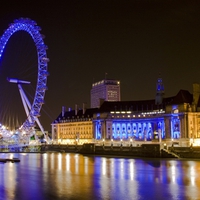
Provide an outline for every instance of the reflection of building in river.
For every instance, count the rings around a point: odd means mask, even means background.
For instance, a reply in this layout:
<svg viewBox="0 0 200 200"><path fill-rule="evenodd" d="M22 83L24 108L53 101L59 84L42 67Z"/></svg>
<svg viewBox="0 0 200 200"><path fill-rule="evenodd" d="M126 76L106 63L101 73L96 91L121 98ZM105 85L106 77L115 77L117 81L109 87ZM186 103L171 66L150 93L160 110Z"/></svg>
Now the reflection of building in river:
<svg viewBox="0 0 200 200"><path fill-rule="evenodd" d="M200 139L200 103L199 99L200 89L199 84L193 84L193 94L185 90L180 90L176 96L164 98L164 89L162 80L160 77L157 82L156 96L154 100L132 101L104 101L99 109L86 109L86 111L90 112L90 125L93 132L86 138L91 139L93 138L98 140L107 139L120 140L118 139L128 140L131 138L137 141L159 141L163 140L166 141L177 140L182 145L189 145L190 142L198 142ZM64 120L62 117L56 119L52 125L52 129L57 132L57 139L65 138L61 134L61 126L67 126L67 124L72 127L70 124L72 122ZM75 112L73 116L77 124L80 119L82 123L86 123L88 119L80 116L78 120L76 116ZM70 134L66 137L70 139Z"/></svg>

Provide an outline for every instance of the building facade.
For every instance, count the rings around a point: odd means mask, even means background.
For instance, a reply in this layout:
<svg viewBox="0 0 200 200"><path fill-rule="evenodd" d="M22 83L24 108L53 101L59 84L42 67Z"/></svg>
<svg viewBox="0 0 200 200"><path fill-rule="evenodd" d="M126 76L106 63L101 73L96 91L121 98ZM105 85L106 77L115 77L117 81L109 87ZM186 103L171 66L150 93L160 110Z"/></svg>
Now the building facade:
<svg viewBox="0 0 200 200"><path fill-rule="evenodd" d="M200 146L200 102L199 98L200 92L200 88L199 84L193 84L193 94L186 90L180 90L175 96L164 98L164 87L162 81L158 79L155 99L139 101L104 101L100 107L98 108L83 109L78 111L63 111L52 124L52 131L53 139L60 140L70 141L74 142L79 141L80 143L96 141L121 141L148 142L162 142L170 145L174 142L178 143L181 146L190 146L188 145Z"/></svg>
<svg viewBox="0 0 200 200"><path fill-rule="evenodd" d="M98 109L78 109L76 105L75 110L68 109L70 110L66 111L65 107L62 107L62 111L56 119L52 124L52 139L55 140L60 143L65 144L73 144L77 143L81 144L83 143L92 142L94 137L93 138L94 133L93 126L93 115L96 111Z"/></svg>
<svg viewBox="0 0 200 200"><path fill-rule="evenodd" d="M95 113L93 120L96 139L128 140L141 141L157 141L171 144L173 142L177 142L181 146L195 145L200 147L200 117L199 84L193 84L193 94L185 90L180 90L176 96L162 99L162 103L158 103L158 100L134 101L108 102L104 102L100 108L98 113Z"/></svg>
<svg viewBox="0 0 200 200"><path fill-rule="evenodd" d="M104 80L97 82L93 84L92 83L91 96L91 108L99 108L101 104L101 101L119 101L121 100L120 93L120 81L118 80L108 79L104 79Z"/></svg>

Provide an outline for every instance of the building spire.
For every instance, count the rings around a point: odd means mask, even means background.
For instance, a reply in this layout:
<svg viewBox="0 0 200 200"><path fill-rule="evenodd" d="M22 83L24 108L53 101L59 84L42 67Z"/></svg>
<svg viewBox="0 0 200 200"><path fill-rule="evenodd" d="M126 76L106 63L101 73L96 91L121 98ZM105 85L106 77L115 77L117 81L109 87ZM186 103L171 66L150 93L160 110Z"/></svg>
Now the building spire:
<svg viewBox="0 0 200 200"><path fill-rule="evenodd" d="M155 104L157 105L161 105L163 100L164 92L164 85L162 81L161 75L159 73L159 78L157 80L156 87L156 91Z"/></svg>

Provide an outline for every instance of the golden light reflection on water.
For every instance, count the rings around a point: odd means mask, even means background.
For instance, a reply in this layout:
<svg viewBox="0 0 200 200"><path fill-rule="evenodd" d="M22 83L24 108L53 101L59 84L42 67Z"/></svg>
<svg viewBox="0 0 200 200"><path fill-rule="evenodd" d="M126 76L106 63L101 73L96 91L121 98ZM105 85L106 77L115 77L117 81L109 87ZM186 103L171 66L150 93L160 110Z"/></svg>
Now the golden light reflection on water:
<svg viewBox="0 0 200 200"><path fill-rule="evenodd" d="M8 193L8 198L10 199L14 199L15 195L15 190L16 182L14 181L16 178L16 174L15 167L12 163L8 163L9 173L13 175L11 176L4 177L4 182L6 187L10 189L8 190L12 191ZM12 156L9 157L12 158Z"/></svg>
<svg viewBox="0 0 200 200"><path fill-rule="evenodd" d="M106 158L103 158L102 161L102 174L105 175L106 175Z"/></svg>
<svg viewBox="0 0 200 200"><path fill-rule="evenodd" d="M130 168L130 176L131 180L134 180L134 165L133 161L130 161L130 166L129 164Z"/></svg>
<svg viewBox="0 0 200 200"><path fill-rule="evenodd" d="M191 166L190 172L191 182L192 185L195 186L195 175L194 166Z"/></svg>
<svg viewBox="0 0 200 200"><path fill-rule="evenodd" d="M46 153L44 154L18 154L21 160L21 163L6 163L0 165L0 174L2 178L0 180L0 186L4 188L2 199L15 199L17 191L28 193L25 189L24 185L29 185L31 189L37 191L37 189L43 190L44 195L53 193L53 195L60 198L69 197L73 199L83 197L83 194L89 199L119 199L125 196L129 199L139 199L145 195L148 197L156 198L161 197L175 199L193 197L200 197L200 181L199 177L200 171L200 161L176 160L127 159L119 158L113 158L89 156L84 156L79 154L61 153ZM8 157L14 157L17 155L7 154Z"/></svg>

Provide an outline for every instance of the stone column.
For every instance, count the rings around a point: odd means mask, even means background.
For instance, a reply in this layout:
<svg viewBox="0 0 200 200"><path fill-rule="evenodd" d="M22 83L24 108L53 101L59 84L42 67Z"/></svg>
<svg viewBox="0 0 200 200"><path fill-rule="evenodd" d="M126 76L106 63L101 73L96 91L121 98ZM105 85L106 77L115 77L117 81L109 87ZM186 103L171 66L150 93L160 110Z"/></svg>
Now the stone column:
<svg viewBox="0 0 200 200"><path fill-rule="evenodd" d="M128 127L128 123L126 121L126 134L127 138L126 136L127 140L129 137Z"/></svg>
<svg viewBox="0 0 200 200"><path fill-rule="evenodd" d="M184 126L185 138L190 138L189 133L190 135L189 130L188 126L189 128L188 123L188 115L186 114L184 114Z"/></svg>
<svg viewBox="0 0 200 200"><path fill-rule="evenodd" d="M98 134L97 126L97 122L94 122L93 125L93 135L96 140L97 138L97 132Z"/></svg>
<svg viewBox="0 0 200 200"><path fill-rule="evenodd" d="M197 115L195 112L193 118L194 116L194 132L195 138L197 138L198 132L198 128Z"/></svg>
<svg viewBox="0 0 200 200"><path fill-rule="evenodd" d="M184 120L185 116L184 114L183 116L181 116L179 117L180 121L180 138L186 138L185 126L184 121L185 123L185 118Z"/></svg>
<svg viewBox="0 0 200 200"><path fill-rule="evenodd" d="M147 141L147 123L143 123L143 129L144 137L144 141Z"/></svg>
<svg viewBox="0 0 200 200"><path fill-rule="evenodd" d="M157 126L156 122L151 123L153 124L153 139L158 139L154 137L157 135L155 135L156 129L157 131Z"/></svg>
<svg viewBox="0 0 200 200"><path fill-rule="evenodd" d="M120 138L121 140L123 135L122 134L122 123L120 123Z"/></svg>
<svg viewBox="0 0 200 200"><path fill-rule="evenodd" d="M106 121L104 119L102 122L102 129L101 127L102 133L102 138L105 139L106 139Z"/></svg>
<svg viewBox="0 0 200 200"><path fill-rule="evenodd" d="M117 138L117 123L115 121L114 125L115 129L115 138Z"/></svg>
<svg viewBox="0 0 200 200"><path fill-rule="evenodd" d="M57 131L56 135L56 139L60 139L60 124L57 124L56 127L57 127L56 130Z"/></svg>
<svg viewBox="0 0 200 200"><path fill-rule="evenodd" d="M133 137L133 124L131 120L130 125L130 133L132 139Z"/></svg>
<svg viewBox="0 0 200 200"><path fill-rule="evenodd" d="M112 121L111 120L107 120L106 123L106 138L111 139L112 137Z"/></svg>
<svg viewBox="0 0 200 200"><path fill-rule="evenodd" d="M162 137L161 130L163 129L159 128L158 131L158 137L160 144L162 141Z"/></svg>
<svg viewBox="0 0 200 200"><path fill-rule="evenodd" d="M170 117L166 117L164 120L165 126L165 138L167 139L171 139L171 118Z"/></svg>
<svg viewBox="0 0 200 200"><path fill-rule="evenodd" d="M53 123L52 128L52 138L54 141L55 137L55 127L54 129L55 125Z"/></svg>

